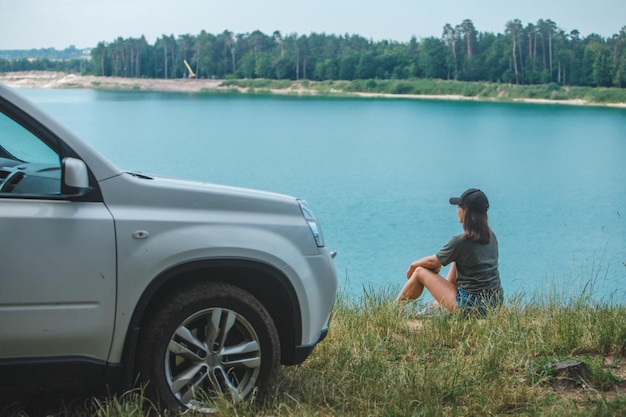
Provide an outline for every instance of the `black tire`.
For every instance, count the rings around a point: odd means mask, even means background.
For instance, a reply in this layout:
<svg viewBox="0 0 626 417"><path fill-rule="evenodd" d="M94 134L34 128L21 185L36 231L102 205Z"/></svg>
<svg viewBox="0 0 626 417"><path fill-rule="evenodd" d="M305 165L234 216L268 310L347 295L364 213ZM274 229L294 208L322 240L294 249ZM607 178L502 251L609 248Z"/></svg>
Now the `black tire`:
<svg viewBox="0 0 626 417"><path fill-rule="evenodd" d="M206 410L206 400L213 396L223 394L237 402L255 395L259 399L266 393L277 375L280 362L280 346L277 331L273 321L264 306L251 294L235 286L222 283L203 283L182 290L166 301L148 321L140 333L137 361L140 381L146 383L147 395L162 406L172 409L180 408Z"/></svg>

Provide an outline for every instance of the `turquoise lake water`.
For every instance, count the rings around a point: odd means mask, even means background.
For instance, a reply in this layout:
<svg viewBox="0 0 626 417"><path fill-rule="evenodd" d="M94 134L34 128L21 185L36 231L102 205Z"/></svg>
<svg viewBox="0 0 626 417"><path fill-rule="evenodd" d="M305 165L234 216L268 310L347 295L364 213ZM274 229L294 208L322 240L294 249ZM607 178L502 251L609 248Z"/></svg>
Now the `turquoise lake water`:
<svg viewBox="0 0 626 417"><path fill-rule="evenodd" d="M491 200L489 219L500 243L500 270L506 295L533 299L538 294L575 295L592 282L592 298L625 303L626 253L626 109L541 105L393 99L348 99L231 95L204 95L138 92L108 92L88 90L25 90L20 90L123 169L275 191L307 199L321 221L328 247L339 251L335 261L342 290L357 296L366 288L394 291L404 283L406 269L412 260L435 253L452 235L462 232L454 209L447 199L471 187L481 188Z"/></svg>

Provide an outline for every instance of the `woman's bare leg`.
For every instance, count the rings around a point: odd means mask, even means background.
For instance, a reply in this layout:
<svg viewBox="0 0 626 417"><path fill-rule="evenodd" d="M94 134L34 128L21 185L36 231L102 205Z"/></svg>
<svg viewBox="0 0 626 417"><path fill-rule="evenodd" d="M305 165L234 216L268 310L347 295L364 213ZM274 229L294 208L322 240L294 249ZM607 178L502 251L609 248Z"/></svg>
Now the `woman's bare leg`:
<svg viewBox="0 0 626 417"><path fill-rule="evenodd" d="M421 267L417 267L412 274L398 296L397 301L413 300L421 296L425 287L427 288L436 301L441 305L451 311L456 310L456 301L457 287L451 282L431 270Z"/></svg>

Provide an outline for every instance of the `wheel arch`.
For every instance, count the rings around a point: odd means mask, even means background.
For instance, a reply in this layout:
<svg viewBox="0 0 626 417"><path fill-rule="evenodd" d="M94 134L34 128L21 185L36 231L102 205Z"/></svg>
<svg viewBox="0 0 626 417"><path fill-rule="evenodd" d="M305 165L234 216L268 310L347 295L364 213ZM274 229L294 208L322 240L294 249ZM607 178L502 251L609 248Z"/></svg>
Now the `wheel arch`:
<svg viewBox="0 0 626 417"><path fill-rule="evenodd" d="M295 349L302 337L302 326L300 305L294 287L283 273L270 265L252 260L236 259L213 259L196 261L175 266L156 277L144 291L134 311L125 341L122 362L124 366L124 385L132 386L135 376L135 353L142 326L163 301L179 288L202 282L222 282L236 286L250 293L260 301L268 311L274 322L278 331L281 350L281 364L294 363Z"/></svg>

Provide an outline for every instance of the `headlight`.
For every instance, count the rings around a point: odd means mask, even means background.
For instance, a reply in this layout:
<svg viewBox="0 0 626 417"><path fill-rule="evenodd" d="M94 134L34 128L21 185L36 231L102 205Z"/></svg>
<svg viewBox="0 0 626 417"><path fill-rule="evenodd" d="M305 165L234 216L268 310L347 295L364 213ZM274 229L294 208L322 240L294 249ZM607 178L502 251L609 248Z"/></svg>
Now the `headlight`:
<svg viewBox="0 0 626 417"><path fill-rule="evenodd" d="M317 220L315 216L309 206L307 202L303 200L298 200L302 213L310 228L316 243L317 247L324 247L324 241L321 229Z"/></svg>

